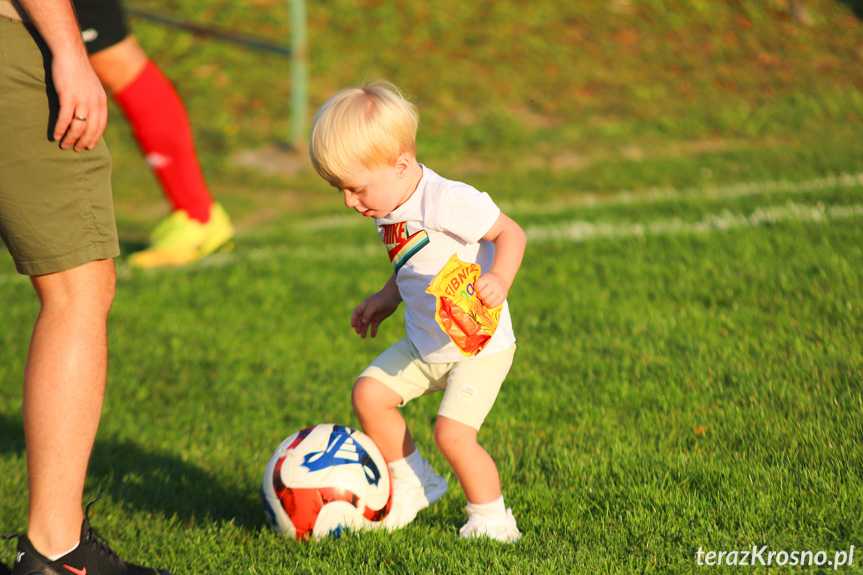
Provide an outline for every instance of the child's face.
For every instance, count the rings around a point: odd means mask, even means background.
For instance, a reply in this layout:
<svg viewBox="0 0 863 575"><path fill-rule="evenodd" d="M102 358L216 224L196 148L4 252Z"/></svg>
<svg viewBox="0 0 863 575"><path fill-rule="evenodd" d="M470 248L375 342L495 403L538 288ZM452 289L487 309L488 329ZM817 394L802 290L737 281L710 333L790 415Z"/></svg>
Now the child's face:
<svg viewBox="0 0 863 575"><path fill-rule="evenodd" d="M378 218L385 217L406 201L414 191L416 183L411 181L407 176L407 169L399 160L392 165L384 165L369 169L359 164L340 184L339 189L343 193L346 207L352 208L365 217Z"/></svg>

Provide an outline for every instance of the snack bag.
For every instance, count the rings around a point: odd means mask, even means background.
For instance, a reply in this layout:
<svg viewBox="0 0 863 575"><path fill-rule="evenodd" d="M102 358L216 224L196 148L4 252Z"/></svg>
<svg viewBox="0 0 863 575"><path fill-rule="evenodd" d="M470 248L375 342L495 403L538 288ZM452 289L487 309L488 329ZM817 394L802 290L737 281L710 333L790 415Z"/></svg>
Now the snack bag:
<svg viewBox="0 0 863 575"><path fill-rule="evenodd" d="M436 319L439 324L465 356L474 356L482 350L491 338L499 322L502 305L492 309L486 308L479 300L474 291L473 285L480 275L480 266L476 264L466 264L454 254L428 286L426 292L436 297Z"/></svg>

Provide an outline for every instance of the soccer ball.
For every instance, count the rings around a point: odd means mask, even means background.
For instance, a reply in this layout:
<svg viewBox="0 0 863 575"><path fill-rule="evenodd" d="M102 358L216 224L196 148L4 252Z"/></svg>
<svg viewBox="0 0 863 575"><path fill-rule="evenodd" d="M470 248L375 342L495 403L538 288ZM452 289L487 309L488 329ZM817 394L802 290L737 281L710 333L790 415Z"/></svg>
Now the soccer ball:
<svg viewBox="0 0 863 575"><path fill-rule="evenodd" d="M269 524L276 532L295 539L317 538L332 535L339 536L344 529L355 528L359 529L379 526L390 510L392 495L392 478L386 461L371 438L356 429L341 425L327 423L309 427L291 435L280 444L270 459L264 473L262 491L263 504Z"/></svg>

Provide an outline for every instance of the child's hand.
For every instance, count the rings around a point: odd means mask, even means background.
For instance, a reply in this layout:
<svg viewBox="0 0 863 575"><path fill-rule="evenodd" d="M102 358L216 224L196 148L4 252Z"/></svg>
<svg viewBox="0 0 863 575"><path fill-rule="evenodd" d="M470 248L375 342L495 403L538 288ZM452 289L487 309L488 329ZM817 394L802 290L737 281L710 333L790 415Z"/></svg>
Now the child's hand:
<svg viewBox="0 0 863 575"><path fill-rule="evenodd" d="M359 305L354 310L351 317L351 325L362 338L365 338L370 327L371 329L371 338L376 337L379 325L388 317L396 311L401 300L390 297L383 290L368 297Z"/></svg>
<svg viewBox="0 0 863 575"><path fill-rule="evenodd" d="M477 279L474 288L479 299L486 307L492 309L502 304L507 297L509 289L521 265L526 245L526 235L519 225L502 212L496 221L482 238L495 244L494 262L488 272Z"/></svg>
<svg viewBox="0 0 863 575"><path fill-rule="evenodd" d="M490 309L496 308L504 302L508 294L508 285L502 278L493 272L488 273L480 276L476 281L474 288L477 296L484 306Z"/></svg>

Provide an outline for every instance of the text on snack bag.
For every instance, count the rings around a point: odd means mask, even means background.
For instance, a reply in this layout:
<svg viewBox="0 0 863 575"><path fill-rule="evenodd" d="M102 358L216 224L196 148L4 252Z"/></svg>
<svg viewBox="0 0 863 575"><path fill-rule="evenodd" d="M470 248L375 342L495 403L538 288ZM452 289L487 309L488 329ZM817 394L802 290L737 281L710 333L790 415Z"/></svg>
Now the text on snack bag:
<svg viewBox="0 0 863 575"><path fill-rule="evenodd" d="M469 297L474 295L474 289L473 284L470 280L470 276L473 275L468 268L462 268L458 273L451 278L445 290L445 294L453 298L460 295L463 297Z"/></svg>

